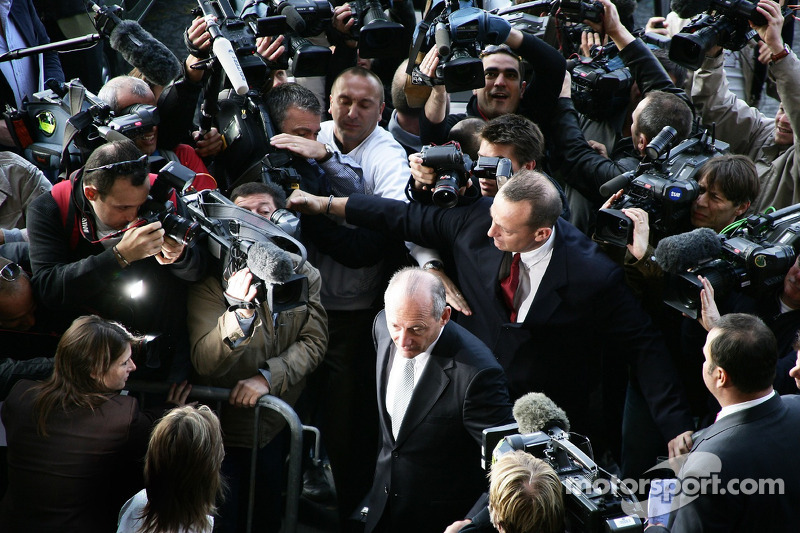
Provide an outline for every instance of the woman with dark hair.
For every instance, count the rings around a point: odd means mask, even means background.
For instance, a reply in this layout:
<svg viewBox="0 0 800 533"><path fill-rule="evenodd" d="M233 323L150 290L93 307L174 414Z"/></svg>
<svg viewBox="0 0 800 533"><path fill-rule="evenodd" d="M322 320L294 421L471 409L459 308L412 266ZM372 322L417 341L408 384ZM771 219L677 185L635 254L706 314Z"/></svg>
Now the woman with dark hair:
<svg viewBox="0 0 800 533"><path fill-rule="evenodd" d="M145 488L128 501L121 510L117 533L211 533L216 502L224 488L220 470L225 453L219 419L207 406L201 406L197 409L187 406L171 411L157 424L151 436L145 463Z"/></svg>
<svg viewBox="0 0 800 533"><path fill-rule="evenodd" d="M133 348L140 341L119 324L92 315L77 318L60 339L56 352L52 377L41 383L24 380L15 385L2 407L2 420L7 433L8 489L0 509L0 522L11 531L105 532L113 530L119 506L142 486L141 463L154 420L163 414L163 409L139 412L136 398L119 394L130 374L136 367L131 357ZM191 387L184 383L172 386L166 402L183 405Z"/></svg>

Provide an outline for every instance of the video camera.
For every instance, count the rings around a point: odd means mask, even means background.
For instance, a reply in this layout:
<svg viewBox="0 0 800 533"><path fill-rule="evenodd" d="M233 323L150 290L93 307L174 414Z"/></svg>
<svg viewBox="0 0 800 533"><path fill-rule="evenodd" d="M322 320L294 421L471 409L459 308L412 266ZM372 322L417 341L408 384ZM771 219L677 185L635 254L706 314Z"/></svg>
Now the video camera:
<svg viewBox="0 0 800 533"><path fill-rule="evenodd" d="M403 25L398 23L389 21L384 11L392 7L392 0L351 0L349 3L354 21L353 34L358 40L359 56L363 58L372 58L402 56L406 53L409 43L408 35Z"/></svg>
<svg viewBox="0 0 800 533"><path fill-rule="evenodd" d="M622 212L623 208L640 208L648 212L651 228L651 242L656 242L662 237L674 234L682 224L687 222L692 203L699 195L699 187L697 183L697 172L706 161L728 152L729 144L715 139L706 131L693 138L685 140L670 151L676 132L667 125L645 148L646 159L634 170L613 179L610 183L621 181L627 192L607 209L601 209L598 213L596 223L596 237L603 242L622 247L633 242L634 222ZM619 185L614 185L605 189L618 189Z"/></svg>
<svg viewBox="0 0 800 533"><path fill-rule="evenodd" d="M274 16L285 16L288 29L284 33L284 42L287 51L279 62L278 68L287 69L296 77L325 76L332 53L329 48L312 44L307 38L320 34L329 26L333 13L330 3L326 0L272 0L268 8L268 13Z"/></svg>
<svg viewBox="0 0 800 533"><path fill-rule="evenodd" d="M604 46L596 48L590 61L586 62L574 59L567 59L567 69L571 72L572 88L572 97L576 110L592 120L602 121L608 119L618 108L611 103L616 98L623 98L627 103L633 82L632 74L618 55L618 49L613 42Z"/></svg>
<svg viewBox="0 0 800 533"><path fill-rule="evenodd" d="M23 107L22 114L26 116L27 129L33 142L24 149L24 156L43 170L56 170L63 167L67 173L83 164L94 149L108 141L131 139L148 132L160 122L156 106L138 105L128 108L130 113L115 115L107 104L85 89L78 79L63 83L51 79L46 82L47 89L33 94Z"/></svg>
<svg viewBox="0 0 800 533"><path fill-rule="evenodd" d="M422 159L422 165L433 168L435 172L437 179L432 192L432 201L437 207L448 208L455 206L458 201L459 189L467 184L472 163L470 157L463 154L458 143L453 142L440 146L429 145L422 147L420 155Z"/></svg>
<svg viewBox="0 0 800 533"><path fill-rule="evenodd" d="M521 450L548 463L555 471L561 482L564 494L566 531L577 533L642 532L643 527L641 506L634 496L629 494L620 480L599 468L591 457L591 446L587 438L578 444L572 441L573 435L554 426L545 432L541 431L525 434L506 435L492 449L492 463L507 453L517 450ZM484 445L488 444L486 433L498 428L492 428L484 431Z"/></svg>
<svg viewBox="0 0 800 533"><path fill-rule="evenodd" d="M757 3L746 0L711 0L709 9L696 17L678 33L673 36L669 56L672 61L691 70L699 69L709 49L717 45L732 51L739 51L758 33L750 27L749 22L759 27L767 24L765 17L757 11ZM788 14L788 8L784 8L784 15Z"/></svg>
<svg viewBox="0 0 800 533"><path fill-rule="evenodd" d="M306 250L301 243L270 220L236 205L216 190L205 190L183 198L192 217L208 237L208 249L217 262L224 285L232 274L248 266L255 279L253 284L257 291L256 301L266 301L271 311L276 314L308 303L308 280L306 276L298 273L306 260ZM285 250L284 246L291 246L302 258L296 266Z"/></svg>
<svg viewBox="0 0 800 533"><path fill-rule="evenodd" d="M685 272L670 278L664 302L674 308L692 318L697 318L701 308L700 291L703 287L697 276L703 276L711 283L716 297L724 296L734 290L748 291L758 294L782 284L784 277L795 261L800 244L800 205L794 205L766 215L752 215L746 218L744 225L737 229L729 236L722 235L721 252L719 257L710 259Z"/></svg>

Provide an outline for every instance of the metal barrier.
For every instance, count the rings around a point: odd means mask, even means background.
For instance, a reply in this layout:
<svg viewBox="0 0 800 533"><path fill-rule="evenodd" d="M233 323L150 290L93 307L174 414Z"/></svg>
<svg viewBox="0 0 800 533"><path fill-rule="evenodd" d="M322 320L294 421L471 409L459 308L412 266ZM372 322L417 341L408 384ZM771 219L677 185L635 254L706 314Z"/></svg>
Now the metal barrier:
<svg viewBox="0 0 800 533"><path fill-rule="evenodd" d="M260 418L259 414L262 407L277 411L285 418L290 429L289 459L285 521L281 531L288 533L296 533L298 520L299 500L301 489L301 475L303 427L298 416L289 404L278 398L269 394L261 397L255 406L254 423L254 434L251 461L251 469L246 532L251 533L252 526L254 499L256 458L258 447L258 439ZM217 411L219 411L219 403L228 400L231 390L215 387L193 385L188 398L217 402ZM129 380L125 389L131 392L137 392L166 395L171 385L161 382L150 382Z"/></svg>

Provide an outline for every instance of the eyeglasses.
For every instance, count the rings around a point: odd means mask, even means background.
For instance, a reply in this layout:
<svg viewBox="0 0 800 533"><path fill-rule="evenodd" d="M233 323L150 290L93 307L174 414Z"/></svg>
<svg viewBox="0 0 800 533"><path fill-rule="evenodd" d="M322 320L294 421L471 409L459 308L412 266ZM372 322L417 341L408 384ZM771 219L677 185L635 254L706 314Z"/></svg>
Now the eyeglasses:
<svg viewBox="0 0 800 533"><path fill-rule="evenodd" d="M499 45L489 45L479 54L479 58L482 59L493 54L502 53L517 59L522 65L523 60L520 56L513 51L509 46L505 44Z"/></svg>
<svg viewBox="0 0 800 533"><path fill-rule="evenodd" d="M17 280L20 276L22 272L22 268L18 264L14 263L9 263L0 270L0 278L8 282L13 282Z"/></svg>
<svg viewBox="0 0 800 533"><path fill-rule="evenodd" d="M112 163L84 170L85 173L101 170L111 170L119 174L130 174L139 170L147 170L148 155L144 154L139 159Z"/></svg>

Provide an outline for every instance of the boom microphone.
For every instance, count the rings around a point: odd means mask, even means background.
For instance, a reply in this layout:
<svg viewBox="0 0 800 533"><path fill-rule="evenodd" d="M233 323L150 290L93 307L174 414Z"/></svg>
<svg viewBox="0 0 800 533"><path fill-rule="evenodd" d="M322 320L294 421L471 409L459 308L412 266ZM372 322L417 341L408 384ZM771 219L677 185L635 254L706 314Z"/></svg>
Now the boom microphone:
<svg viewBox="0 0 800 533"><path fill-rule="evenodd" d="M706 12L711 7L712 0L702 0L698 1L692 0L672 0L670 6L671 10L675 12L680 18L687 19L691 18L698 14Z"/></svg>
<svg viewBox="0 0 800 533"><path fill-rule="evenodd" d="M531 392L521 397L515 402L512 413L518 424L520 433L527 434L539 431L546 432L557 427L569 433L570 425L566 413L548 397L542 393Z"/></svg>
<svg viewBox="0 0 800 533"><path fill-rule="evenodd" d="M127 20L122 20L109 8L100 6L90 0L89 5L95 13L94 25L101 34L109 37L110 46L121 54L126 61L141 71L152 82L159 85L165 86L181 75L182 71L181 63L169 49L140 26L137 21Z"/></svg>
<svg viewBox="0 0 800 533"><path fill-rule="evenodd" d="M271 242L255 242L248 250L247 266L255 276L271 284L279 284L284 283L290 279L294 273L294 267L293 262L288 253Z"/></svg>
<svg viewBox="0 0 800 533"><path fill-rule="evenodd" d="M665 272L674 274L684 272L688 269L697 266L701 261L718 256L721 252L722 246L719 235L709 228L698 228L692 231L664 238L658 244L655 251L655 260Z"/></svg>

